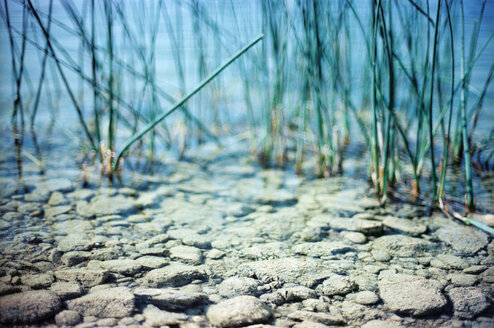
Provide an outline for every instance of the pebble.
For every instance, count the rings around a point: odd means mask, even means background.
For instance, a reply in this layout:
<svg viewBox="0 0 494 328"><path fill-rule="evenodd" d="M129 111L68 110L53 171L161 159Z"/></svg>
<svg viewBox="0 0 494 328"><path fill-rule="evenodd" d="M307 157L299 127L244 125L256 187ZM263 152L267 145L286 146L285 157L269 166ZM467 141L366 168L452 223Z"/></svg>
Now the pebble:
<svg viewBox="0 0 494 328"><path fill-rule="evenodd" d="M171 263L171 264L162 268L151 270L142 278L142 285L146 287L178 287L186 285L197 279L202 280L206 278L207 276L204 270L199 267L178 263Z"/></svg>
<svg viewBox="0 0 494 328"><path fill-rule="evenodd" d="M109 288L93 292L79 298L67 301L67 309L75 311L84 316L95 316L101 318L122 318L130 315L133 311L135 298L128 288L124 287L117 287L113 288Z"/></svg>
<svg viewBox="0 0 494 328"><path fill-rule="evenodd" d="M246 295L255 295L257 292L257 288L259 284L255 279L244 277L229 277L219 284L217 288L220 295L226 297L230 298L235 296Z"/></svg>
<svg viewBox="0 0 494 328"><path fill-rule="evenodd" d="M20 293L13 294L0 297L0 323L5 324L22 324L39 322L53 317L62 307L62 303L59 298L55 293L45 290L40 290L38 291L27 291Z"/></svg>
<svg viewBox="0 0 494 328"><path fill-rule="evenodd" d="M69 310L64 310L56 315L55 317L55 321L58 326L72 326L77 324L81 322L82 320L81 316L78 312Z"/></svg>
<svg viewBox="0 0 494 328"><path fill-rule="evenodd" d="M266 323L270 321L273 315L270 308L258 299L252 296L239 296L223 301L215 305L210 306L207 311L206 315L211 324L224 328L250 325L260 323Z"/></svg>
<svg viewBox="0 0 494 328"><path fill-rule="evenodd" d="M178 325L182 323L188 319L187 315L180 313L175 313L161 310L153 305L147 305L143 312L144 317L146 320L146 324L153 327L156 327L172 325Z"/></svg>
<svg viewBox="0 0 494 328"><path fill-rule="evenodd" d="M189 246L185 246L179 245L181 246L175 246L170 249L170 259L177 260L184 263L188 263L198 265L202 263L202 254L200 249L195 247Z"/></svg>
<svg viewBox="0 0 494 328"><path fill-rule="evenodd" d="M455 315L461 318L470 319L474 318L488 308L490 304L487 298L484 294L479 288L473 287L460 287L456 288L452 288L448 293L453 305Z"/></svg>
<svg viewBox="0 0 494 328"><path fill-rule="evenodd" d="M355 301L359 304L365 305L369 305L376 304L379 300L379 298L377 294L371 291L360 291L362 292L358 292L355 296Z"/></svg>

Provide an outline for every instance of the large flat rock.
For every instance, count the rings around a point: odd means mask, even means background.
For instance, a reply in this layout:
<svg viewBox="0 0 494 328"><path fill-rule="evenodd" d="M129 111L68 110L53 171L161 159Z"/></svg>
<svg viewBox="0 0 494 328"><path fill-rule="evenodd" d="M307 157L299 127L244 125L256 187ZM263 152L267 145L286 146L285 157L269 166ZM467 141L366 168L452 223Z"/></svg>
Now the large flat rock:
<svg viewBox="0 0 494 328"><path fill-rule="evenodd" d="M82 297L68 301L67 304L67 308L77 312L84 316L94 316L104 318L122 318L131 315L134 309L134 305L135 297L127 287L116 287L112 288L102 289L86 295Z"/></svg>
<svg viewBox="0 0 494 328"><path fill-rule="evenodd" d="M59 297L55 293L44 290L38 291L29 291L0 297L0 323L5 324L15 324L36 323L53 317L62 307L62 303Z"/></svg>
<svg viewBox="0 0 494 328"><path fill-rule="evenodd" d="M380 292L380 296L383 300L385 304L391 311L406 314L410 314L416 316L422 316L438 312L443 309L447 302L441 291L437 287L437 281L428 280L422 277L403 274L390 274L382 276L378 284Z"/></svg>
<svg viewBox="0 0 494 328"><path fill-rule="evenodd" d="M436 234L437 238L452 248L457 254L469 256L474 255L480 250L486 247L489 242L489 236L480 230L479 229L459 224L455 222L449 222L438 229L435 234Z"/></svg>
<svg viewBox="0 0 494 328"><path fill-rule="evenodd" d="M373 251L384 251L388 252L392 255L398 257L417 257L422 256L428 251L433 249L434 245L430 242L424 239L405 236L403 235L387 235L378 238L374 241L373 246Z"/></svg>

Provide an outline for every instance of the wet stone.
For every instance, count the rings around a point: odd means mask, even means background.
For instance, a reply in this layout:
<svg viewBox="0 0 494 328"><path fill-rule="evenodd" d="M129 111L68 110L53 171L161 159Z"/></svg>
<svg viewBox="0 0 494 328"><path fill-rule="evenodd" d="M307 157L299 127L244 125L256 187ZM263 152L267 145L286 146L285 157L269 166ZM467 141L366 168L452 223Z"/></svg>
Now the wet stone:
<svg viewBox="0 0 494 328"><path fill-rule="evenodd" d="M137 299L139 301L152 304L161 309L176 311L177 310L182 310L190 308L194 306L206 304L208 303L208 297L206 294L198 292L189 292L177 290L169 288L164 289L148 288L136 288L133 292Z"/></svg>
<svg viewBox="0 0 494 328"><path fill-rule="evenodd" d="M252 277L257 277L261 282L266 283L277 281L281 283L294 283L306 285L305 282L310 283L310 282L320 280L328 277L333 273L333 269L328 264L327 266L311 259L285 258L280 259L267 260L244 263L239 266L237 271L241 276Z"/></svg>
<svg viewBox="0 0 494 328"><path fill-rule="evenodd" d="M386 306L393 312L409 314L417 316L422 316L438 312L443 309L447 302L440 290L437 287L438 283L431 280L427 280L421 277L402 274L387 274L382 276L379 282L380 297L382 298Z"/></svg>
<svg viewBox="0 0 494 328"><path fill-rule="evenodd" d="M451 283L456 286L461 286L465 287L472 286L478 281L478 279L476 275L468 274L450 274L446 277L451 281Z"/></svg>
<svg viewBox="0 0 494 328"><path fill-rule="evenodd" d="M365 243L367 239L365 235L363 233L357 232L347 231L349 232L343 232L342 234L343 238L344 238L349 241L356 244L361 244Z"/></svg>
<svg viewBox="0 0 494 328"><path fill-rule="evenodd" d="M342 316L338 314L325 313L313 312L300 310L289 314L288 318L295 320L304 321L315 322L327 325L341 325L346 323Z"/></svg>
<svg viewBox="0 0 494 328"><path fill-rule="evenodd" d="M138 258L134 261L144 268L149 269L157 269L163 267L169 263L169 261L165 258L157 256L143 256Z"/></svg>
<svg viewBox="0 0 494 328"><path fill-rule="evenodd" d="M153 327L156 327L172 325L178 325L182 323L188 319L187 315L181 313L177 313L165 311L161 310L156 307L152 305L147 305L143 312L143 315L146 320L146 324Z"/></svg>
<svg viewBox="0 0 494 328"><path fill-rule="evenodd" d="M286 302L296 302L305 300L309 299L313 299L317 298L317 293L313 289L303 286L295 286L291 287L286 287L276 291L284 298Z"/></svg>
<svg viewBox="0 0 494 328"><path fill-rule="evenodd" d="M138 249L138 252L143 255L166 256L169 254L169 250L165 249L167 248L160 247L156 247L154 248L142 248Z"/></svg>
<svg viewBox="0 0 494 328"><path fill-rule="evenodd" d="M339 295L343 295L347 294L356 288L356 285L347 277L339 275L333 275L325 280L317 289L323 294L328 296Z"/></svg>
<svg viewBox="0 0 494 328"><path fill-rule="evenodd" d="M417 222L417 221L410 219L405 219L389 216L384 219L383 224L388 228L392 230L398 231L414 237L419 236L427 231L427 227L423 224Z"/></svg>
<svg viewBox="0 0 494 328"><path fill-rule="evenodd" d="M459 254L468 256L475 255L480 250L486 247L489 241L488 235L479 229L463 225L453 222L448 222L448 224L441 227L435 233L438 239L448 245Z"/></svg>
<svg viewBox="0 0 494 328"><path fill-rule="evenodd" d="M53 192L50 197L48 201L48 205L53 206L67 205L69 202L69 200L60 192Z"/></svg>
<svg viewBox="0 0 494 328"><path fill-rule="evenodd" d="M119 320L116 318L103 318L105 319L100 319L96 321L96 325L100 327L112 327L118 324Z"/></svg>
<svg viewBox="0 0 494 328"><path fill-rule="evenodd" d="M43 203L47 202L50 196L50 191L49 191L44 188L35 188L34 190L29 193L25 194L24 197L25 201L30 202L39 202Z"/></svg>
<svg viewBox="0 0 494 328"><path fill-rule="evenodd" d="M44 273L46 274L29 274L22 276L21 275L21 280L22 284L23 284L30 287L30 288L37 289L48 288L54 281L54 279L53 274L49 273Z"/></svg>
<svg viewBox="0 0 494 328"><path fill-rule="evenodd" d="M58 296L50 291L41 290L39 291L28 291L20 293L8 295L0 297L0 323L5 324L11 324L34 323L53 317L57 311L61 309L62 304Z"/></svg>
<svg viewBox="0 0 494 328"><path fill-rule="evenodd" d="M109 273L107 270L81 269L69 269L67 270L59 270L54 272L56 278L60 280L79 283L85 287L91 287L102 284L109 278Z"/></svg>
<svg viewBox="0 0 494 328"><path fill-rule="evenodd" d="M62 206L55 206L46 208L44 212L46 217L49 218L55 217L55 216L63 214L70 212L71 208L71 206L69 205L64 205Z"/></svg>
<svg viewBox="0 0 494 328"><path fill-rule="evenodd" d="M170 249L170 259L177 260L186 263L194 264L198 265L202 263L202 254L200 249L195 247L189 246L175 246Z"/></svg>
<svg viewBox="0 0 494 328"><path fill-rule="evenodd" d="M47 180L44 184L40 184L37 188L46 189L51 192L59 191L60 192L68 192L73 191L74 187L72 183L69 179L63 178L58 178L54 179L51 179Z"/></svg>
<svg viewBox="0 0 494 328"><path fill-rule="evenodd" d="M381 234L383 230L383 226L382 222L371 220L362 219L354 218L334 218L329 221L330 227L335 230L354 231L363 233L369 235Z"/></svg>
<svg viewBox="0 0 494 328"><path fill-rule="evenodd" d="M130 259L116 259L114 260L110 260L106 261L98 262L98 265L102 268L107 270L113 272L119 273L125 275L133 275L141 271L142 267L137 261Z"/></svg>
<svg viewBox="0 0 494 328"><path fill-rule="evenodd" d="M100 196L94 197L90 203L89 206L88 212L93 215L99 216L110 215L118 215L127 213L131 213L136 211L136 209L133 198L118 195L114 197Z"/></svg>
<svg viewBox="0 0 494 328"><path fill-rule="evenodd" d="M215 305L210 306L207 311L206 315L211 324L224 328L225 327L233 327L244 326L259 323L266 323L270 321L273 315L269 307L258 299L252 296L237 296L237 297L223 301Z"/></svg>
<svg viewBox="0 0 494 328"><path fill-rule="evenodd" d="M59 296L62 300L66 300L78 297L82 295L84 291L80 284L72 282L67 282L60 281L53 283L50 288L50 290Z"/></svg>
<svg viewBox="0 0 494 328"><path fill-rule="evenodd" d="M346 243L337 241L333 242L324 242L306 243L302 243L297 245L293 247L293 251L297 254L307 255L313 257L318 257L329 256L337 254L342 254L348 252L354 251L354 248Z"/></svg>
<svg viewBox="0 0 494 328"><path fill-rule="evenodd" d="M486 297L483 293L479 288L471 287L459 287L457 288L452 288L449 292L449 296L453 304L454 312L455 315L461 318L471 319L475 317L481 313L488 308L490 304Z"/></svg>
<svg viewBox="0 0 494 328"><path fill-rule="evenodd" d="M77 312L84 316L95 316L103 318L111 317L114 318L121 318L131 315L134 309L134 302L135 298L128 288L124 287L117 287L113 288L109 288L96 291L79 298L71 300L67 302L67 308Z"/></svg>
<svg viewBox="0 0 494 328"><path fill-rule="evenodd" d="M220 259L225 256L225 252L221 251L217 249L211 249L211 250L207 252L206 256L208 259L212 259L215 260Z"/></svg>
<svg viewBox="0 0 494 328"><path fill-rule="evenodd" d="M18 212L24 215L37 216L41 215L43 211L42 207L37 203L22 203L17 209Z"/></svg>
<svg viewBox="0 0 494 328"><path fill-rule="evenodd" d="M361 328L400 328L403 327L399 324L394 322L381 320L371 320L364 324Z"/></svg>
<svg viewBox="0 0 494 328"><path fill-rule="evenodd" d="M217 290L218 288L218 293L222 296L229 298L236 296L245 295L255 295L257 292L258 283L255 279L243 277L231 277L226 279L218 285Z"/></svg>
<svg viewBox="0 0 494 328"><path fill-rule="evenodd" d="M57 325L62 326L72 326L77 324L81 322L83 320L82 319L79 313L75 311L68 310L64 310L56 315L55 317L55 321Z"/></svg>
<svg viewBox="0 0 494 328"><path fill-rule="evenodd" d="M435 267L442 269L456 269L454 270L464 269L468 267L469 266L467 262L462 258L454 255L448 254L438 254L431 262L430 264Z"/></svg>
<svg viewBox="0 0 494 328"><path fill-rule="evenodd" d="M66 253L62 255L61 260L62 263L67 266L73 266L83 262L87 261L91 255L91 253L90 252L80 251L72 251Z"/></svg>
<svg viewBox="0 0 494 328"><path fill-rule="evenodd" d="M494 267L491 267L487 269L481 274L481 278L484 282L489 283L494 283Z"/></svg>
<svg viewBox="0 0 494 328"><path fill-rule="evenodd" d="M57 248L60 252L81 251L85 251L89 250L93 247L93 243L83 235L79 234L72 234L59 241Z"/></svg>
<svg viewBox="0 0 494 328"><path fill-rule="evenodd" d="M250 259L267 259L278 258L283 257L288 255L288 251L289 249L286 243L278 242L271 242L269 243L256 244L250 247L243 249L242 252L244 256Z"/></svg>
<svg viewBox="0 0 494 328"><path fill-rule="evenodd" d="M142 285L146 287L178 287L186 285L195 280L203 280L207 278L205 271L200 267L193 266L179 263L172 263L169 265L162 268L149 271L142 279Z"/></svg>
<svg viewBox="0 0 494 328"><path fill-rule="evenodd" d="M196 233L194 230L188 229L179 229L173 230L168 231L168 236L173 239L181 240L184 245L192 246L203 249L207 249L211 248L211 244L212 240L210 237Z"/></svg>
<svg viewBox="0 0 494 328"><path fill-rule="evenodd" d="M433 248L433 244L426 240L418 238L410 237L402 235L386 235L388 236L383 236L376 239L373 244L373 248L374 252L379 251L389 252L391 255L399 257L417 257L421 256L429 250Z"/></svg>
<svg viewBox="0 0 494 328"><path fill-rule="evenodd" d="M376 293L375 293L371 291L360 291L362 292L358 292L355 296L355 301L359 304L365 305L369 305L376 304L379 300L379 298Z"/></svg>

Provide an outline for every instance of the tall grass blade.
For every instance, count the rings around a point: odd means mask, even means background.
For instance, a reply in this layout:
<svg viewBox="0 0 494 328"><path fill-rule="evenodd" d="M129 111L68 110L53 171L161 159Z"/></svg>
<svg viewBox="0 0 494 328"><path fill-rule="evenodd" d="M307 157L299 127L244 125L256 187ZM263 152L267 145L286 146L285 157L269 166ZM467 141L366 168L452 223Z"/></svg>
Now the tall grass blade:
<svg viewBox="0 0 494 328"><path fill-rule="evenodd" d="M154 120L144 127L141 131L130 137L117 154L115 162L113 163L112 170L113 172L117 170L119 162L123 155L130 147L134 143L151 130L160 122L172 113L179 108L188 100L199 91L219 74L227 67L248 50L258 42L265 36L261 35L258 37L226 61L223 65L218 68L208 76L194 89L175 103L169 110L156 117Z"/></svg>

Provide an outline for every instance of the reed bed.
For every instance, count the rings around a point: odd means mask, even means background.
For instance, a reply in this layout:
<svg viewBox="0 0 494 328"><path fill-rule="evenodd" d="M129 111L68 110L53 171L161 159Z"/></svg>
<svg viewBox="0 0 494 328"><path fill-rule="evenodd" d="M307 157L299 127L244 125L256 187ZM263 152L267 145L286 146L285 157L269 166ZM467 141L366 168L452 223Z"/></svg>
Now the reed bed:
<svg viewBox="0 0 494 328"><path fill-rule="evenodd" d="M494 74L494 64L479 71L478 63L488 55L494 32L483 16L492 4L479 0L474 21L465 21L465 2L461 0L414 1L368 0L317 1L313 0L236 2L223 0L213 2L156 0L132 2L106 0L64 1L55 13L52 0L43 6L31 0L4 1L1 13L7 29L12 61L13 91L12 122L23 126L26 114L33 127L43 105L69 100L74 108L84 136L81 140L94 160L100 160L104 172L116 172L121 166L121 159L130 152L145 149L151 162L159 150L176 148L182 158L189 147L207 140L219 143L221 134L230 132L232 126L247 129L252 150L264 166L293 166L302 174L313 168L318 177L339 175L346 169L345 156L356 156L348 152L348 145L363 144L367 150L369 179L383 204L398 190L407 190L412 197L427 195L433 205L444 204L446 195L457 187L448 183L448 169L462 168L466 210L475 210L474 175L491 170L494 165L493 128L479 140L477 136L478 123L493 104L489 87ZM35 52L41 63L36 72L30 72L25 63ZM77 57L61 40L62 36L78 42ZM235 72L218 80L216 75L235 61ZM176 110L182 113L169 122L163 120ZM12 23L12 7L21 18ZM259 34L265 34L263 43L245 52L263 38ZM164 55L168 64L156 64ZM206 84L207 89L188 102Z"/></svg>

